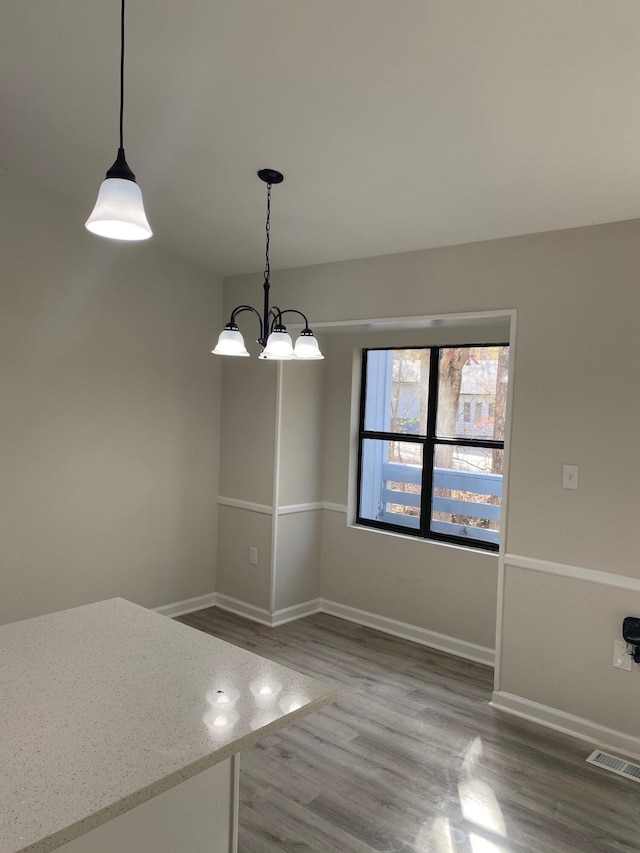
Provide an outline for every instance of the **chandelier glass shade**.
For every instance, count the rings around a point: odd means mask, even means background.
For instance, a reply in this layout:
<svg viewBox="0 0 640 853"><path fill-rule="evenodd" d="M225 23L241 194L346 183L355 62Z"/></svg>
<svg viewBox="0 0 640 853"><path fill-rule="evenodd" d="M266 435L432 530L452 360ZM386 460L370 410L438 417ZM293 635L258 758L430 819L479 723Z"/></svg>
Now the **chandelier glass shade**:
<svg viewBox="0 0 640 853"><path fill-rule="evenodd" d="M227 326L220 334L216 348L212 351L216 354L249 357L250 353L246 349L242 335L237 327L233 328Z"/></svg>
<svg viewBox="0 0 640 853"><path fill-rule="evenodd" d="M146 240L153 235L145 214L141 190L137 184L133 173L127 164L123 144L124 80L124 36L125 0L121 0L121 49L120 72L120 121L119 125L120 141L116 160L106 174L105 180L101 184L95 206L85 225L90 232L109 238L128 241Z"/></svg>
<svg viewBox="0 0 640 853"><path fill-rule="evenodd" d="M259 170L258 175L267 185L267 203L265 265L263 291L263 310L262 314L252 306L240 305L233 309L229 322L225 326L212 353L217 355L248 356L244 341L236 322L236 317L243 312L251 312L258 318L260 332L257 342L264 348L258 358L270 360L316 360L325 358L321 352L317 341L309 327L307 317L298 309L282 309L269 305L270 279L270 261L269 256L270 238L271 189L273 184L280 184L283 180L282 173L269 169ZM298 315L304 322L304 327L294 345L283 321L283 317L288 314Z"/></svg>
<svg viewBox="0 0 640 853"><path fill-rule="evenodd" d="M284 326L280 327L276 327L270 334L265 347L259 358L277 360L287 360L295 358L293 343L291 337Z"/></svg>

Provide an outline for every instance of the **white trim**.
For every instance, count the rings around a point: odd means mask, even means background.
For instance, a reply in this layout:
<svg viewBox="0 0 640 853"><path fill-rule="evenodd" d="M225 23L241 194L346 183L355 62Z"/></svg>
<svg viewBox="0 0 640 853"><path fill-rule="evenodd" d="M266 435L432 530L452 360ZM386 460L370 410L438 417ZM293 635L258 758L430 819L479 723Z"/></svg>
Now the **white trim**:
<svg viewBox="0 0 640 853"><path fill-rule="evenodd" d="M312 502L288 505L278 507L276 511L277 515L283 515L315 511L324 510L336 512L347 513L347 505L323 501ZM269 515L274 515L274 509L270 506L266 505L218 495L217 502L220 505L252 512Z"/></svg>
<svg viewBox="0 0 640 853"><path fill-rule="evenodd" d="M271 614L266 610L228 596L216 594L216 606L269 627L277 627L298 619L321 612L359 624L463 658L491 666L494 660L494 651L488 648L379 615L324 599L315 599L277 611Z"/></svg>
<svg viewBox="0 0 640 853"><path fill-rule="evenodd" d="M316 599L286 608L282 609L271 614L266 610L222 594L216 594L216 606L269 627L278 627L292 621L321 612L321 599Z"/></svg>
<svg viewBox="0 0 640 853"><path fill-rule="evenodd" d="M640 592L640 579L618 574L568 565L510 554L506 554L504 558L505 565L562 577L619 588L635 592Z"/></svg>
<svg viewBox="0 0 640 853"><path fill-rule="evenodd" d="M501 686L502 667L504 610L505 596L505 579L506 571L503 551L501 546L499 550L498 559L496 614L495 631L495 655L494 678L494 691L499 691ZM504 536L504 527L502 527L502 533L501 540Z"/></svg>
<svg viewBox="0 0 640 853"><path fill-rule="evenodd" d="M511 439L513 408L517 329L517 309L510 309L509 345L509 380L507 390L503 461L503 466L500 527L501 531L498 555L497 597L496 605L495 642L494 690L499 691L501 684L502 662L502 642L504 615L505 561L506 544L508 525L508 506Z"/></svg>
<svg viewBox="0 0 640 853"><path fill-rule="evenodd" d="M457 543L425 538L406 533L402 533L398 531L370 527L363 524L346 522L349 529L360 531L368 535L383 536L403 539L410 542L419 544L420 547L424 546L432 546L468 552L484 557L488 557L497 563L499 555L495 552Z"/></svg>
<svg viewBox="0 0 640 853"><path fill-rule="evenodd" d="M348 472L347 495L347 522L349 526L355 525L357 514L358 495L357 491L358 471L360 406L362 378L362 348L354 348L352 355L351 372L351 388L350 411Z"/></svg>
<svg viewBox="0 0 640 853"><path fill-rule="evenodd" d="M346 515L348 511L347 505L340 504L328 502L323 502L322 505L323 510L335 512L342 513Z"/></svg>
<svg viewBox="0 0 640 853"><path fill-rule="evenodd" d="M276 605L277 587L278 535L279 520L277 508L279 504L281 456L280 447L281 443L283 390L283 372L282 361L278 361L276 375L276 390L274 436L273 465L274 465L272 503L274 510L272 515L271 546L271 564L269 594L269 611L271 615L274 611Z"/></svg>
<svg viewBox="0 0 640 853"><path fill-rule="evenodd" d="M215 606L217 602L215 593L210 593L201 596L153 608L157 612L170 618Z"/></svg>
<svg viewBox="0 0 640 853"><path fill-rule="evenodd" d="M270 613L265 609L219 593L211 593L203 596L155 608L157 612L172 617L214 606L270 627L276 627L301 618L321 612L359 624L445 652L491 666L494 661L494 650L413 625L332 601L318 598Z"/></svg>
<svg viewBox="0 0 640 853"><path fill-rule="evenodd" d="M385 633L405 639L463 658L491 666L494 661L494 650L393 619L327 600L320 599L320 610L325 613L378 630Z"/></svg>
<svg viewBox="0 0 640 853"><path fill-rule="evenodd" d="M309 601L276 611L271 615L272 623L272 627L277 627L299 619L322 612L322 603L321 599L315 599Z"/></svg>
<svg viewBox="0 0 640 853"><path fill-rule="evenodd" d="M221 505L267 515L273 515L273 508L267 505L266 505L223 496L218 496L217 503Z"/></svg>
<svg viewBox="0 0 640 853"><path fill-rule="evenodd" d="M501 319L510 316L514 309L498 309L493 310L422 315L416 315L397 317L358 319L331 321L314 321L313 325L314 329L322 329L326 333L332 330L347 329L357 330L364 327L369 331L383 331L390 325L394 331L399 327L406 329L419 328L430 328L437 325L442 326L443 322L453 326L462 321L469 321L472 326L473 321L488 319ZM288 324L294 328L296 324Z"/></svg>
<svg viewBox="0 0 640 853"><path fill-rule="evenodd" d="M489 704L498 710L511 714L596 745L615 749L636 756L640 755L640 738L617 731L551 707L505 692L495 691Z"/></svg>
<svg viewBox="0 0 640 853"><path fill-rule="evenodd" d="M289 505L278 507L277 512L279 516L284 515L322 510L324 506L322 502L312 502L308 503L305 503Z"/></svg>
<svg viewBox="0 0 640 853"><path fill-rule="evenodd" d="M258 607L231 597L218 593L216 596L216 606L221 609L249 619L260 624L271 626L271 615L266 609Z"/></svg>

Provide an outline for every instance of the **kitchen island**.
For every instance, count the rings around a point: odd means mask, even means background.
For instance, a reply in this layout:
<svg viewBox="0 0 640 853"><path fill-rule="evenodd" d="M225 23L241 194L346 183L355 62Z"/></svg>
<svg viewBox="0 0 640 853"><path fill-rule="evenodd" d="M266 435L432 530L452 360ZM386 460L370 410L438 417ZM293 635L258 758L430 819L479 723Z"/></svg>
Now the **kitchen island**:
<svg viewBox="0 0 640 853"><path fill-rule="evenodd" d="M337 693L332 687L122 599L113 599L0 627L0 853L45 853L54 849L74 853L235 853L237 840L239 753L255 742L331 702Z"/></svg>

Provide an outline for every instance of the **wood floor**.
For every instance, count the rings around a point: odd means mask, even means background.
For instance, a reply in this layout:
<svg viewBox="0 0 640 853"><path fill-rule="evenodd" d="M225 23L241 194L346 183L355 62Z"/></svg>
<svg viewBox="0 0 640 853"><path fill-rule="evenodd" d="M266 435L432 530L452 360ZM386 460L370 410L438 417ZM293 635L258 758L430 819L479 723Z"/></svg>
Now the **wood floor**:
<svg viewBox="0 0 640 853"><path fill-rule="evenodd" d="M326 615L312 616L273 630L215 608L184 616L181 621L314 677L338 683L343 688L336 703L242 753L239 853L330 853L524 853L612 853L640 850L640 785L586 764L590 745L490 709L493 670Z"/></svg>

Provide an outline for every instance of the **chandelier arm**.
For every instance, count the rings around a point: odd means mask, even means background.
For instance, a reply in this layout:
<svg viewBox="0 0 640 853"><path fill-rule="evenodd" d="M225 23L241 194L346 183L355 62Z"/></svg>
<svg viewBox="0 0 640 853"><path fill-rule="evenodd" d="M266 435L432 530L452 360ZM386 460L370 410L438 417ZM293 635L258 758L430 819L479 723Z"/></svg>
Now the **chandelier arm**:
<svg viewBox="0 0 640 853"><path fill-rule="evenodd" d="M305 323L305 331L309 330L309 324L306 315L302 312L296 309L285 309L278 312L280 316L288 313L292 313L297 314L302 317Z"/></svg>
<svg viewBox="0 0 640 853"><path fill-rule="evenodd" d="M282 312L277 306L273 306L269 312L267 316L268 320L265 324L265 332L268 328L269 332L273 332L275 328L282 325Z"/></svg>
<svg viewBox="0 0 640 853"><path fill-rule="evenodd" d="M258 319L260 326L260 335L256 342L263 344L265 325L259 312L253 307L249 305L240 305L233 309L230 319L229 325L234 326L236 325L236 316L241 313L248 311L252 312Z"/></svg>

